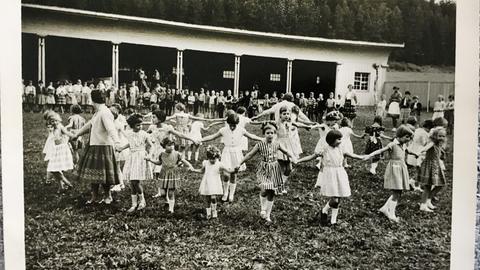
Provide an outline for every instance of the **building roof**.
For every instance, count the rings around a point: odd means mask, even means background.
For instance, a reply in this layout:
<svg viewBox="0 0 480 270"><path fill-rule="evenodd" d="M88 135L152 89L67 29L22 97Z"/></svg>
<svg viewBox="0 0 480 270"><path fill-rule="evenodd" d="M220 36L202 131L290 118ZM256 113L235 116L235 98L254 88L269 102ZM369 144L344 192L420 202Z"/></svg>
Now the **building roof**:
<svg viewBox="0 0 480 270"><path fill-rule="evenodd" d="M293 41L310 42L335 45L341 45L384 48L404 48L404 44L387 43L383 43L363 41L357 41L338 39L330 39L324 38L282 34L245 30L222 27L202 25L170 21L157 19L107 13L90 11L70 8L32 4L22 4L22 8L29 8L68 14L73 14L91 17L113 20L147 23L187 29L219 33L256 37L271 38Z"/></svg>

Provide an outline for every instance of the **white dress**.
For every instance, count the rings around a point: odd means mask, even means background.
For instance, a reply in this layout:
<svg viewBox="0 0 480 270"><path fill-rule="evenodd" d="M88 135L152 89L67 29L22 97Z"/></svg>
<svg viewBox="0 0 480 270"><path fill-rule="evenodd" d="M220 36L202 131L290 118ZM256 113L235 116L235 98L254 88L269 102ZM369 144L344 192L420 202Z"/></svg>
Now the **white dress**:
<svg viewBox="0 0 480 270"><path fill-rule="evenodd" d="M320 194L324 196L331 197L349 197L351 194L349 183L348 176L343 166L344 153L340 147L335 147L327 146L318 153L323 155L322 162L322 169L319 173L317 179L316 186L320 187Z"/></svg>
<svg viewBox="0 0 480 270"><path fill-rule="evenodd" d="M428 132L424 129L422 128L417 128L414 133L413 138L407 149L411 152L415 153L419 153L419 152L423 147L427 145L429 141L430 141ZM424 157L426 155L422 154L418 159L415 156L411 155L407 155L406 163L409 165L414 166L419 166L421 161Z"/></svg>
<svg viewBox="0 0 480 270"><path fill-rule="evenodd" d="M244 156L243 155L242 150L241 139L244 135L245 130L241 127L237 126L233 131L228 127L222 127L219 131L222 135L222 142L224 143L224 147L221 156L221 160L225 167L225 168L232 169L236 168L240 163ZM240 171L245 171L246 167L244 163L240 167Z"/></svg>
<svg viewBox="0 0 480 270"><path fill-rule="evenodd" d="M222 163L218 161L213 164L211 164L209 160L204 160L202 164L204 166L205 170L202 180L200 184L199 191L200 195L223 195L223 190L221 176L221 171Z"/></svg>
<svg viewBox="0 0 480 270"><path fill-rule="evenodd" d="M202 139L202 136L201 131L203 127L204 129L204 125L202 121L195 121L191 124L190 129L189 137L193 139L198 141ZM192 144L191 140L190 142L189 140L189 144Z"/></svg>
<svg viewBox="0 0 480 270"><path fill-rule="evenodd" d="M48 139L44 149L46 155L45 158L48 162L47 168L47 172L59 172L63 171L72 170L74 166L73 161L72 153L70 148L68 144L68 136L64 135L60 135L57 137L52 133L52 137ZM58 144L54 143L57 138Z"/></svg>
<svg viewBox="0 0 480 270"><path fill-rule="evenodd" d="M153 179L152 172L150 167L150 163L145 160L146 155L147 157L146 146L146 142L148 135L145 131L141 130L135 133L133 130L128 130L126 133L130 148L130 154L125 162L123 173L126 180L149 180Z"/></svg>
<svg viewBox="0 0 480 270"><path fill-rule="evenodd" d="M444 117L444 111L446 106L445 102L441 101L436 101L434 104L434 109L433 107L434 112L432 116L432 120L433 120L440 117Z"/></svg>
<svg viewBox="0 0 480 270"><path fill-rule="evenodd" d="M247 117L240 115L239 116L239 121L238 126L239 126L245 129L245 126L251 122L251 119ZM244 136L243 136L241 140L242 140L242 151L248 151L248 138Z"/></svg>
<svg viewBox="0 0 480 270"><path fill-rule="evenodd" d="M349 127L342 127L338 130L342 133L343 136L341 140L341 146L340 146L345 153L353 153L353 146L351 140L351 136L353 132L351 128Z"/></svg>
<svg viewBox="0 0 480 270"><path fill-rule="evenodd" d="M125 117L126 116L120 115L114 120L114 124L117 131L120 142L120 145L124 145L128 143L128 139L124 136L125 128L127 124ZM117 156L117 161L125 161L129 155L131 151L127 148L120 152Z"/></svg>
<svg viewBox="0 0 480 270"><path fill-rule="evenodd" d="M376 115L382 117L382 118L385 117L386 111L386 100L384 100L380 101L377 105L376 110Z"/></svg>

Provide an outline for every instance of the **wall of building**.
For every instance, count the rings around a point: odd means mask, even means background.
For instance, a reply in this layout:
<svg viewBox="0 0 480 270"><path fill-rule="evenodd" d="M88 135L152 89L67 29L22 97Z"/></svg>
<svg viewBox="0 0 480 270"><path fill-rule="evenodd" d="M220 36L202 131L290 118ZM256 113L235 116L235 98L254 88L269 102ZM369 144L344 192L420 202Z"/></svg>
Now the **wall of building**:
<svg viewBox="0 0 480 270"><path fill-rule="evenodd" d="M361 105L372 105L374 100L373 87L375 72L373 63L387 65L390 48L344 45L306 41L302 42L279 38L251 36L186 28L145 22L118 20L74 14L68 14L23 7L22 12L22 32L47 36L51 35L65 37L107 41L118 43L122 42L155 46L245 55L261 56L288 59L299 59L317 61L335 62L339 63L336 81L336 92L342 94L346 91L348 84L353 83L354 72L371 72L369 87L369 91L358 92L358 97ZM385 80L385 70L380 70L378 85L382 87Z"/></svg>

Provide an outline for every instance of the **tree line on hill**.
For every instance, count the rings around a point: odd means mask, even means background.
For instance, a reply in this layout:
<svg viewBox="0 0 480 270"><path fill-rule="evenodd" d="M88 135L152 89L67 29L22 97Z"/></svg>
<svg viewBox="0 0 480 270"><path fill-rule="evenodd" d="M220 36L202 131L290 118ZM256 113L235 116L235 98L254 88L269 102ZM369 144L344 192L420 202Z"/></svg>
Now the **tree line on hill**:
<svg viewBox="0 0 480 270"><path fill-rule="evenodd" d="M22 0L27 3L59 6L103 12L162 19L197 24L209 25L268 32L329 38L394 43L405 43L405 48L394 50L390 60L414 63L420 65L440 65L453 66L455 62L455 35L456 7L455 2L448 0L435 1L415 0L244 0L127 0L120 1L112 0L77 0L73 1L53 0Z"/></svg>

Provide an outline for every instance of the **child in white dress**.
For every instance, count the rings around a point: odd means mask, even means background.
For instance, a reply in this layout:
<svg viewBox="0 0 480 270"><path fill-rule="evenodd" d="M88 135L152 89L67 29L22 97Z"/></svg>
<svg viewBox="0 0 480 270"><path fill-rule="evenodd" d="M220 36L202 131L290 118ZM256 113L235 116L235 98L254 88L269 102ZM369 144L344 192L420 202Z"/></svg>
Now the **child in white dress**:
<svg viewBox="0 0 480 270"><path fill-rule="evenodd" d="M114 123L121 146L122 145L128 144L128 140L125 134L126 128L128 125L125 117L122 113L122 108L119 103L115 103L109 108L114 116ZM111 188L112 191L120 191L124 189L125 185L123 179L123 173L122 171L126 160L130 153L128 148L120 152L115 152L117 153L116 158L116 162L120 170L119 178L120 184L116 185Z"/></svg>
<svg viewBox="0 0 480 270"><path fill-rule="evenodd" d="M59 181L61 189L65 189L65 185L69 188L73 187L69 180L65 176L63 172L65 171L72 170L74 166L72 154L68 143L69 137L74 137L74 135L65 128L61 123L62 119L58 113L51 111L47 111L44 115L44 117L52 129L48 137L44 148L45 160L48 161L47 170L47 179L53 177Z"/></svg>
<svg viewBox="0 0 480 270"><path fill-rule="evenodd" d="M201 140L202 136L201 132L203 131L207 131L210 127L210 126L205 127L202 121L198 120L200 121L194 121L190 126L190 130L189 137L193 140L197 142ZM192 141L188 143L189 147L189 149L187 152L187 160L191 161L192 153L193 151L194 155L194 160L198 162L199 154L199 147L201 146L196 144ZM201 113L197 113L196 116L198 118L204 118L204 115Z"/></svg>
<svg viewBox="0 0 480 270"><path fill-rule="evenodd" d="M351 122L348 118L344 117L341 121L339 130L342 134L342 142L340 147L341 147L344 152L349 153L353 153L353 145L351 140L351 136L353 136L357 138L362 138L363 136L358 135L354 133L351 127L352 127L352 123ZM345 168L349 168L350 166L349 164L348 166L347 158L344 158L344 162L343 167Z"/></svg>
<svg viewBox="0 0 480 270"><path fill-rule="evenodd" d="M437 118L444 117L444 112L446 108L446 103L445 103L443 95L438 95L438 99L437 100L434 104L432 119L433 120Z"/></svg>
<svg viewBox="0 0 480 270"><path fill-rule="evenodd" d="M147 153L146 147L152 147L148 134L140 128L143 120L141 114L134 114L127 119L127 123L132 129L125 132L128 140L128 143L117 150L121 151L129 147L130 153L126 160L123 170L124 181L130 181L131 189L132 204L131 208L126 211L130 213L136 210L141 210L146 207L146 203L142 186L142 182L153 178L150 164L146 161Z"/></svg>
<svg viewBox="0 0 480 270"><path fill-rule="evenodd" d="M242 106L241 106L237 108L236 113L238 114L239 118L239 127L246 129L246 125L251 123L252 122L251 119L245 116L246 110L246 108ZM246 137L242 137L242 151L247 151L248 149L248 138Z"/></svg>
<svg viewBox="0 0 480 270"><path fill-rule="evenodd" d="M228 127L224 127L214 134L203 138L201 141L206 142L217 138L221 138L221 141L224 145L221 157L221 161L227 169L235 169L243 158L242 148L242 142L241 138L244 136L254 140L261 141L261 138L246 131L245 129L238 126L239 118L236 113L232 113L227 116L227 121ZM236 181L237 173L233 172L226 176L223 183L224 194L221 201L227 201L227 197L230 202L233 202L235 190L236 190Z"/></svg>
<svg viewBox="0 0 480 270"><path fill-rule="evenodd" d="M380 116L382 119L386 117L386 106L387 102L386 100L386 96L384 93L381 97L381 100L377 103L376 110L376 116Z"/></svg>
<svg viewBox="0 0 480 270"><path fill-rule="evenodd" d="M220 152L217 147L212 146L208 146L206 151L206 155L207 159L202 162L202 169L192 169L191 171L204 174L202 180L200 184L199 191L200 195L205 196L206 200L206 215L207 219L213 218L217 218L217 195L223 195L223 190L221 176L223 172L233 173L235 171L227 168L219 161L220 157Z"/></svg>
<svg viewBox="0 0 480 270"><path fill-rule="evenodd" d="M326 138L325 138L327 145L323 147L317 152L309 156L304 157L298 160L298 163L309 161L321 156L322 168L318 175L316 185L320 187L320 194L329 198L329 200L321 212L321 225L328 225L328 213L331 209L331 214L330 225L335 225L337 222L337 215L338 215L340 199L348 197L351 195L348 176L343 165L343 160L345 156L357 159L365 159L369 156L361 156L353 153L345 152L340 146L342 142L342 133L338 130L332 130L327 133Z"/></svg>

